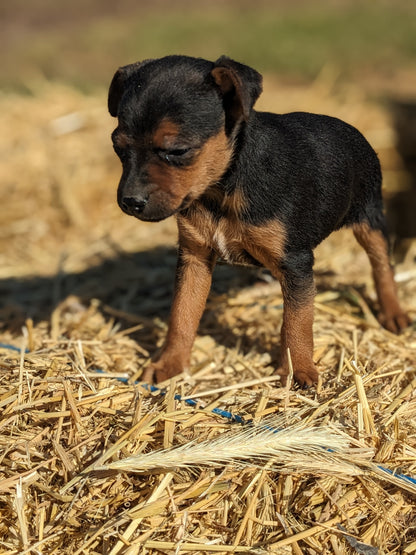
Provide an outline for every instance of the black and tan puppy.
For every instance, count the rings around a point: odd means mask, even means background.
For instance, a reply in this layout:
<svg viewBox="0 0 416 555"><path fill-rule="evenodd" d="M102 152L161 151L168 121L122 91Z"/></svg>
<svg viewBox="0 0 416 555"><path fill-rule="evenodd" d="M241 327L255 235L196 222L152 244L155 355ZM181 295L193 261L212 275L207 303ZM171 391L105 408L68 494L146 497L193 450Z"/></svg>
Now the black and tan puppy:
<svg viewBox="0 0 416 555"><path fill-rule="evenodd" d="M313 249L333 231L345 226L352 227L355 237L367 252L371 263L380 306L380 321L389 331L398 332L408 325L408 318L399 306L392 270L389 261L381 194L381 173L378 158L366 140L355 128L335 118L307 113L273 114L254 111L253 106L262 89L262 76L251 68L223 56L215 62L183 56L169 56L161 59L148 60L120 68L113 77L108 98L110 115L118 118L118 126L112 136L115 150L122 162L123 171L118 190L118 202L123 211L144 221L158 221L175 214L179 231L179 251L174 300L166 341L158 360L149 366L143 379L161 381L180 373L189 366L191 349L210 288L212 272L218 256L231 263L255 264L267 267L281 283L284 300L284 309L281 342L282 359L278 371L284 382L289 371L287 353L289 348L295 379L301 384L311 385L319 377L313 359L313 304L314 300Z"/></svg>

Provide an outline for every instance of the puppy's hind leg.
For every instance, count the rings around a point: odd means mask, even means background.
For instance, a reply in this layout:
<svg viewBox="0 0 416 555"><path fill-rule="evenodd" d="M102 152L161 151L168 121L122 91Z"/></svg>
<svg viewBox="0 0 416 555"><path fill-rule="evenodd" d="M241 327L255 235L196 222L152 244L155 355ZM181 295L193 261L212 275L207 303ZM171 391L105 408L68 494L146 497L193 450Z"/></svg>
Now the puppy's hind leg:
<svg viewBox="0 0 416 555"><path fill-rule="evenodd" d="M394 333L398 333L408 326L410 322L409 318L401 308L398 299L393 270L389 260L389 252L387 236L382 222L380 226L372 227L369 222L365 220L359 223L355 223L352 228L355 236L358 242L365 250L369 258L372 268L373 277L380 307L379 321L385 328Z"/></svg>

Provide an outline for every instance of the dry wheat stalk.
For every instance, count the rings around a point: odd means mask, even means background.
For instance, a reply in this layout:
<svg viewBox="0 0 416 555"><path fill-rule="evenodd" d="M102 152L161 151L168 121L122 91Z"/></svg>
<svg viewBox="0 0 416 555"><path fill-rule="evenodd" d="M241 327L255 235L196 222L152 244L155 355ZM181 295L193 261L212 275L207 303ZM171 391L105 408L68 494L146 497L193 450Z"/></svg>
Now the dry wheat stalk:
<svg viewBox="0 0 416 555"><path fill-rule="evenodd" d="M114 470L131 473L141 473L163 469L189 468L202 466L219 467L232 464L243 467L266 467L270 470L289 471L295 473L335 474L348 476L375 475L382 480L393 484L414 494L416 493L416 484L414 480L405 476L397 475L392 471L372 462L373 449L352 448L350 438L333 427L305 426L304 422L298 420L288 423L286 416L272 416L257 424L243 427L238 433L233 432L221 434L218 438L197 443L193 441L179 446L131 456L111 463L89 468L89 471ZM108 458L104 453L101 460Z"/></svg>
<svg viewBox="0 0 416 555"><path fill-rule="evenodd" d="M180 446L132 456L90 470L117 470L129 472L146 472L157 469L186 468L200 466L222 466L229 464L260 466L267 464L269 468L273 468L309 471L314 472L360 474L360 469L348 461L357 458L357 450L350 447L348 438L327 427L306 427L301 422L287 424L286 418L273 416L257 424L243 427L239 432L224 433L215 439L201 442L190 442ZM362 457L363 451L359 450Z"/></svg>

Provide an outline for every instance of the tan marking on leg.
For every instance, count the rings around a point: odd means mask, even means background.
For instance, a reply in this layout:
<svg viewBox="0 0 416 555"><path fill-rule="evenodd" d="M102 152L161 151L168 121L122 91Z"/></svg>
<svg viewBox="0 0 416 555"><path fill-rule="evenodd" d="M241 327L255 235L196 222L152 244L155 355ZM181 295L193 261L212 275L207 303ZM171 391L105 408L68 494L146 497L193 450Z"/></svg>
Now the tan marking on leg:
<svg viewBox="0 0 416 555"><path fill-rule="evenodd" d="M286 238L286 229L281 222L275 220L259 227L249 226L247 230L248 244L246 248L250 254L268 268L281 283L284 303L283 322L281 333L281 365L278 372L282 377L282 383L285 384L289 371L287 352L289 348L296 381L303 385L311 385L317 382L319 375L313 361L313 310L315 289L313 283L306 284L307 290L302 291L302 298L293 298L285 282L285 277L280 268L281 261L284 257Z"/></svg>
<svg viewBox="0 0 416 555"><path fill-rule="evenodd" d="M155 363L151 364L147 369L143 379L148 382L154 379L159 383L180 373L189 367L192 346L196 335L199 322L205 307L207 297L210 289L215 258L210 250L196 247L191 250L186 246L188 240L183 240L178 267L174 296L168 330L165 342L160 355Z"/></svg>
<svg viewBox="0 0 416 555"><path fill-rule="evenodd" d="M278 372L282 377L282 381L284 385L289 372L289 368L287 350L290 349L290 355L294 371L295 380L302 385L312 385L318 381L319 375L313 360L313 331L314 309L314 289L306 293L302 303L300 303L292 299L286 294L283 282L282 286L284 297L284 304L283 323L281 331L281 366Z"/></svg>
<svg viewBox="0 0 416 555"><path fill-rule="evenodd" d="M373 277L380 306L380 314L379 319L382 325L394 333L398 333L410 324L410 320L402 310L398 301L397 290L394 278L394 273L389 260L387 243L381 231L372 229L366 222L359 224L354 224L353 229L354 234L358 242L364 249L367 253L372 267Z"/></svg>
<svg viewBox="0 0 416 555"><path fill-rule="evenodd" d="M180 236L182 241L186 241L187 244L193 245L193 247L205 247L212 248L212 238L214 235L217 227L210 213L198 203L194 203L191 215L185 217L180 214L177 217L177 222Z"/></svg>

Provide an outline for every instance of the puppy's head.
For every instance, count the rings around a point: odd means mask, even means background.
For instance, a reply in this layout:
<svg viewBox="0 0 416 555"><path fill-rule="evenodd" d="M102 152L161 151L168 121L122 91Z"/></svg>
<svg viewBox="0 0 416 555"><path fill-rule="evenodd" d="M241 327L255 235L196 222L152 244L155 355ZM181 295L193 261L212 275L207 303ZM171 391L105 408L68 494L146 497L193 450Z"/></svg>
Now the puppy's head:
<svg viewBox="0 0 416 555"><path fill-rule="evenodd" d="M182 56L170 56L155 60L148 60L123 67L116 72L110 86L108 101L110 114L118 119L118 126L112 134L114 148L122 163L123 171L118 190L118 202L123 211L144 221L158 221L184 209L205 192L207 188L219 182L229 165L233 154L234 138L243 124L248 121L253 105L261 91L261 77L255 70L224 57L214 62Z"/></svg>

